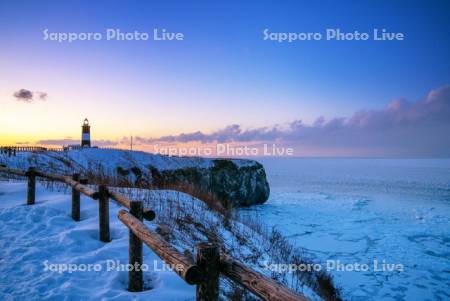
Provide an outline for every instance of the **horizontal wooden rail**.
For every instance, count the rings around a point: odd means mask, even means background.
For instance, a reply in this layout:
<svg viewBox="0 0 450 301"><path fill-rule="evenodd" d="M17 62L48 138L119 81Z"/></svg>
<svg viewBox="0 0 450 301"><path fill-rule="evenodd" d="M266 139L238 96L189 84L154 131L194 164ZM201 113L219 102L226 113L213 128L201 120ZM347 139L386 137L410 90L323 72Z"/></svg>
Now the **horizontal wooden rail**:
<svg viewBox="0 0 450 301"><path fill-rule="evenodd" d="M308 301L307 298L292 291L271 279L237 261L225 253L220 253L220 270L224 275L233 281L242 285L256 295L264 300L277 301Z"/></svg>
<svg viewBox="0 0 450 301"><path fill-rule="evenodd" d="M95 191L87 186L80 183L80 182L73 180L73 177L62 175L58 175L46 173L39 171L35 170L34 173L35 176L45 178L53 181L60 182L64 183L83 194L89 197L94 199L98 199ZM122 206L130 210L130 204L131 200L122 195L118 193L113 191L109 191L109 197L114 200ZM5 166L0 166L0 172L12 174L19 176L26 176L29 174L27 172L22 170L9 168ZM149 221L153 220L155 217L155 213L153 210L145 208L143 214L144 218Z"/></svg>
<svg viewBox="0 0 450 301"><path fill-rule="evenodd" d="M128 209L130 209L131 200L130 200L124 196L119 193L113 191L109 191L109 196L118 203L124 207ZM144 208L143 212L143 216L145 220L152 221L155 217L155 212L152 210L145 208Z"/></svg>
<svg viewBox="0 0 450 301"><path fill-rule="evenodd" d="M208 269L213 270L214 263L209 267L201 269L199 266L181 254L157 234L144 225L141 221L125 210L121 210L118 215L119 219L144 243L148 246L165 262L173 266L178 265L178 269L174 269L188 284L197 284L199 288L204 287L204 291L197 289L197 300L202 300L205 298L199 296L217 295L216 289L209 288L214 279L205 279L205 273ZM271 279L237 261L225 253L221 253L219 263L220 272L233 281L241 285L262 299L269 301L310 301L307 298L292 291ZM218 274L214 274L210 270L208 274L218 278ZM207 297L205 300L211 301ZM206 283L210 284L205 286Z"/></svg>
<svg viewBox="0 0 450 301"><path fill-rule="evenodd" d="M9 168L5 166L0 166L0 172L2 172L12 174L19 176L26 176L26 172L18 169L15 169Z"/></svg>
<svg viewBox="0 0 450 301"><path fill-rule="evenodd" d="M200 269L196 266L192 260L180 253L156 233L151 230L147 227L138 219L131 214L124 210L120 210L118 214L118 218L145 244L151 248L164 262L174 268L174 271L189 284L198 284L201 280L201 276Z"/></svg>
<svg viewBox="0 0 450 301"><path fill-rule="evenodd" d="M67 176L62 176L62 181L74 189L87 196L93 199L96 192L92 189L86 186L81 184L78 182ZM48 176L50 175L45 175L44 177L51 179L53 178ZM57 177L52 179L54 179L54 180L58 181L58 179Z"/></svg>
<svg viewBox="0 0 450 301"><path fill-rule="evenodd" d="M110 197L117 202L122 205L122 206L127 208L130 209L130 205L131 201L122 195L116 192L112 191L110 191Z"/></svg>

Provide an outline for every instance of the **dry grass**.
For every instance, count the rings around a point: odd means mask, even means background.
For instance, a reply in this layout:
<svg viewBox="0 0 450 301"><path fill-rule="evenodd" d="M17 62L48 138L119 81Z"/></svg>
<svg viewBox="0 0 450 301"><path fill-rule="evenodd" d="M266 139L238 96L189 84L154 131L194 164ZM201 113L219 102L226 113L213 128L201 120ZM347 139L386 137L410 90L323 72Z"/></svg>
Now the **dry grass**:
<svg viewBox="0 0 450 301"><path fill-rule="evenodd" d="M208 202L204 203L193 201L186 201L186 196L182 197L180 193L174 193L170 195L163 191L153 190L139 190L138 194L135 189L125 188L119 188L118 190L131 198L143 200L148 208L155 210L157 217L155 221L158 225L157 231L163 232L163 236L178 245L181 251L188 250L192 255L195 251L195 245L205 240L219 244L223 251L248 264L283 284L298 292L302 292L304 287L308 287L325 300L341 300L339 291L335 286L332 278L328 273L312 271L308 272L270 272L261 269L262 262L275 263L312 264L311 260L302 249L294 247L288 239L283 236L281 232L264 224L256 215L240 215L238 210L221 208L217 211L211 209L210 203L215 200L208 194ZM226 288L223 297L229 300L255 300L255 296L245 291L239 286L224 279L220 284ZM190 195L197 195L192 190L188 190Z"/></svg>

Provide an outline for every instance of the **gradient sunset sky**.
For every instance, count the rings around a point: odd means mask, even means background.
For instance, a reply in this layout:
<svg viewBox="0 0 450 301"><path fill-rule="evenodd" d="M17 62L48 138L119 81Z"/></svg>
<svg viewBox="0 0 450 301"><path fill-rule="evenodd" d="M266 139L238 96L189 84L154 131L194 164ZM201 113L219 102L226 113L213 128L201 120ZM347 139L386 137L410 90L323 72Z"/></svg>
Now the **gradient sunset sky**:
<svg viewBox="0 0 450 301"><path fill-rule="evenodd" d="M102 145L120 146L127 144L126 136L135 135L138 148L148 150L153 143L200 145L226 142L259 145L266 142L293 147L297 156L349 156L450 157L450 1L246 1L84 1L0 1L0 145L25 144L58 145L80 140L82 120L86 117L91 121L93 139ZM405 41L307 41L284 43L263 40L263 31L266 27L273 32L323 32L328 28L338 28L346 32L358 31L372 33L374 28L404 33ZM137 30L151 33L155 28L184 34L184 41L80 41L61 43L43 40L43 29L52 32L104 32L108 28L117 28L124 32ZM14 97L15 92L25 89L35 94L33 100Z"/></svg>

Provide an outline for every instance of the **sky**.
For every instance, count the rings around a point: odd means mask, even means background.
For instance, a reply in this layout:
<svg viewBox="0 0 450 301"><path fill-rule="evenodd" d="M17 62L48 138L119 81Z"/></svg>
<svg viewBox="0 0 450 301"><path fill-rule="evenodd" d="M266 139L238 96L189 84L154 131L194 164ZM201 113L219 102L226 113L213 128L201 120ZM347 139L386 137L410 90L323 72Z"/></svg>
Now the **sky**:
<svg viewBox="0 0 450 301"><path fill-rule="evenodd" d="M99 146L128 147L130 136L134 136L135 148L151 151L158 145L201 147L224 143L240 146L248 145L261 148L264 143L292 149L297 156L450 157L450 140L447 133L450 127L450 1L134 1L0 1L0 145L56 145L79 143L83 118L89 118L92 128L92 139ZM374 29L405 34L403 41L337 41L333 40L281 42L264 39L263 30L271 32L320 32L337 28L344 32L366 32L372 35ZM109 28L129 32L148 32L151 38L146 41L131 41L99 40L63 42L44 39L44 33L104 33ZM153 41L153 29L182 33L183 41Z"/></svg>

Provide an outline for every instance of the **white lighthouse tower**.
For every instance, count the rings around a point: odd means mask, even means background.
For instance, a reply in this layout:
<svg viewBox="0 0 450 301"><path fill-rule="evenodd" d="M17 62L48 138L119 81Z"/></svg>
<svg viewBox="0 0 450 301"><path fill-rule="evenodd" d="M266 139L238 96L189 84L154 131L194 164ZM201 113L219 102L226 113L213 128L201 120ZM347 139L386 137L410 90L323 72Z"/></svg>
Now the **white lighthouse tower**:
<svg viewBox="0 0 450 301"><path fill-rule="evenodd" d="M90 127L88 119L86 118L83 123L82 128L82 134L81 147L91 147L90 132Z"/></svg>

